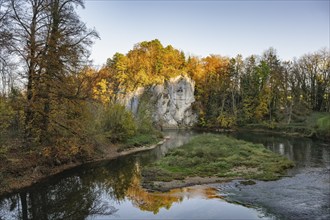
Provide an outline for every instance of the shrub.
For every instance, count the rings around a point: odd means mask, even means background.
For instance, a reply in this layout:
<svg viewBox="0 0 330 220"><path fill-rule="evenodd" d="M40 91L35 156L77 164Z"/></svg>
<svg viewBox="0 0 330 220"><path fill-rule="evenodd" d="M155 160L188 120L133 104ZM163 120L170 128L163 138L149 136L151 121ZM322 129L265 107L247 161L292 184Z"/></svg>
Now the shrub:
<svg viewBox="0 0 330 220"><path fill-rule="evenodd" d="M319 118L317 121L317 131L318 135L324 136L325 137L330 138L330 116L326 116Z"/></svg>
<svg viewBox="0 0 330 220"><path fill-rule="evenodd" d="M220 127L223 128L231 128L235 126L236 124L236 118L235 116L231 116L228 114L224 114L222 115L217 118L217 122Z"/></svg>
<svg viewBox="0 0 330 220"><path fill-rule="evenodd" d="M1 120L0 127L0 133L6 132L9 127L10 127L13 122L14 118L14 111L7 101L3 98L0 97L0 122Z"/></svg>
<svg viewBox="0 0 330 220"><path fill-rule="evenodd" d="M136 134L137 130L137 127L135 123L134 118L131 112L127 111L124 106L117 104L113 104L106 109L102 117L101 124L101 126L105 136L113 142L117 142L122 141Z"/></svg>

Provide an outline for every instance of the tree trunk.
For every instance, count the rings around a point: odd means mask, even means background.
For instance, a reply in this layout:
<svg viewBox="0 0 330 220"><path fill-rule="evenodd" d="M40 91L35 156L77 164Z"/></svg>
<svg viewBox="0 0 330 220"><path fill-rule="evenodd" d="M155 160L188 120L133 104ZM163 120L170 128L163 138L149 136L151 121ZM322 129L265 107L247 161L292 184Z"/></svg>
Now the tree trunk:
<svg viewBox="0 0 330 220"><path fill-rule="evenodd" d="M22 208L22 219L24 220L28 220L28 211L27 200L27 196L25 192L19 194L20 196L20 197Z"/></svg>

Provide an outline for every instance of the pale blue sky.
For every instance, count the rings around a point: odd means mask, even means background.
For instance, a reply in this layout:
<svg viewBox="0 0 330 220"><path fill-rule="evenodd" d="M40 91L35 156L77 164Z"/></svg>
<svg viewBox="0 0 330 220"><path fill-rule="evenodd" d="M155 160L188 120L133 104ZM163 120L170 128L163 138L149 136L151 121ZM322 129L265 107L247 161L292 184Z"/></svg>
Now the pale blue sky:
<svg viewBox="0 0 330 220"><path fill-rule="evenodd" d="M225 1L221 0L205 1L192 1L186 0L182 1L168 0L160 1L90 0L85 0L85 9L78 12L82 19L90 28L95 27L100 34L101 40L97 40L92 49L92 58L97 66L105 63L106 59L112 57L116 52L127 53L137 42L159 39L164 46L170 44L176 48L182 50L187 54L204 57L210 54L217 54L225 56L235 56L240 53L245 57L252 54L260 54L270 47L274 47L281 59L291 59L309 52L313 52L324 47L329 48L330 40L330 0L294 1L275 0L243 1Z"/></svg>

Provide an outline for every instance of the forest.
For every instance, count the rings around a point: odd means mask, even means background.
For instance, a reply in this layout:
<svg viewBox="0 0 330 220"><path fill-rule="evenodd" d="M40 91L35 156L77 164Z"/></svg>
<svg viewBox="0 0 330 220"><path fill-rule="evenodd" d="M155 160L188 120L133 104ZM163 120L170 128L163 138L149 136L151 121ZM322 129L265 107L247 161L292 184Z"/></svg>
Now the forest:
<svg viewBox="0 0 330 220"><path fill-rule="evenodd" d="M116 53L98 70L89 59L92 43L99 38L97 31L89 28L80 20L75 7L84 7L83 0L32 0L28 1L14 0L0 0L0 154L1 164L15 163L15 155L19 154L43 164L55 166L75 161L87 161L104 148L115 146L141 145L156 142L161 135L154 126L150 113L147 108L142 109L139 114L134 115L118 103L121 94L126 94L135 90L139 87L149 87L156 84L161 84L173 77L183 74L190 77L196 82L194 110L199 118L195 128L214 129L261 128L265 129L298 131L309 136L330 137L330 55L329 48L324 48L291 60L281 60L274 48L269 48L259 55L227 57L213 54L203 58L190 56L170 45L165 46L157 39L137 43L127 54ZM0 170L0 178L10 174L5 170ZM312 125L305 127L311 118L315 119Z"/></svg>

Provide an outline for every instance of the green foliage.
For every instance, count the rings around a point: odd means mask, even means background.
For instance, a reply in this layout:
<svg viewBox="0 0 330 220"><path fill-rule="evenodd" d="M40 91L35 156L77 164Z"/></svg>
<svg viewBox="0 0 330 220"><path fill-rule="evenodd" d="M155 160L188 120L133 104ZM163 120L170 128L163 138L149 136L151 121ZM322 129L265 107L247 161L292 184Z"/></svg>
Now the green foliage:
<svg viewBox="0 0 330 220"><path fill-rule="evenodd" d="M14 115L15 113L12 107L8 101L4 98L0 97L0 122L1 120L0 127L0 132L3 133L7 132L7 130L12 124L14 119Z"/></svg>
<svg viewBox="0 0 330 220"><path fill-rule="evenodd" d="M329 139L330 139L330 116L329 114L327 115L322 117L317 120L317 134L322 137Z"/></svg>
<svg viewBox="0 0 330 220"><path fill-rule="evenodd" d="M330 116L325 116L323 117L318 119L317 121L317 125L320 130L326 130L330 131Z"/></svg>
<svg viewBox="0 0 330 220"><path fill-rule="evenodd" d="M23 125L24 116L23 109L23 104L24 104L22 95L21 95L19 90L12 88L11 93L6 97L0 96L0 122L1 120L0 127L0 137L5 138L9 138L9 136L13 136L17 138L22 131Z"/></svg>
<svg viewBox="0 0 330 220"><path fill-rule="evenodd" d="M179 148L173 149L168 152L164 158L157 162L148 166L143 172L144 176L148 177L147 181L164 180L169 181L180 178L184 178L190 176L196 176L207 177L211 176L226 177L235 177L250 178L266 180L272 180L277 179L284 173L286 169L293 166L293 162L277 154L272 152L261 145L243 141L220 135L207 134L197 136L190 142ZM149 175L150 171L154 175ZM157 173L153 172L157 169Z"/></svg>
<svg viewBox="0 0 330 220"><path fill-rule="evenodd" d="M192 57L186 59L183 52L169 45L164 47L158 39L138 43L126 54L117 53L98 71L80 65L93 39L98 34L82 25L73 24L83 24L76 15L74 6L81 4L73 0L69 0L60 7L56 4L49 4L51 10L37 6L38 10L30 10L23 23L15 23L26 15L21 13L25 10L18 10L17 19L13 19L14 26L29 27L22 30L36 35L23 34L17 49L25 59L26 71L27 87L21 90L12 89L12 93L0 96L0 138L7 137L10 132L19 137L14 131L24 134L26 149L39 149L46 147L45 153L51 156L60 155L64 158L79 155L81 151L89 155L94 147L86 147L95 138L127 145L139 146L154 142L159 135L152 122L153 102L148 95L142 97L138 111L134 116L122 106L114 104L121 94L134 90L140 86L146 87L161 83L170 78L186 73L196 82L194 110L198 115L198 126L209 128L232 128L238 125L243 126L254 123L263 128L288 132L298 132L308 135L329 136L329 121L328 117L310 120L314 115L309 116L311 110L330 112L329 75L330 57L328 51L324 50L305 55L300 59L290 62L281 62L272 47L261 56L251 56L244 60L241 55L234 58L211 55L204 58ZM33 1L27 1L22 4L12 4L18 9L22 6L32 9ZM48 22L36 19L42 14L49 16ZM199 162L197 158L184 161L191 165ZM218 166L226 167L226 161L217 161ZM76 47L71 48L71 41L78 42ZM36 46L32 43L40 40ZM27 48L24 43L31 43ZM204 155L203 151L195 154ZM59 13L61 7L64 13ZM49 42L43 41L50 38ZM31 36L28 40L25 36Z"/></svg>
<svg viewBox="0 0 330 220"><path fill-rule="evenodd" d="M330 64L329 55L326 51L319 51L312 55L306 55L303 59L293 62L282 62L278 57L274 48L269 48L260 56L253 55L244 60L240 55L234 58L224 57L217 55L211 55L204 58L190 57L186 60L183 53L169 45L164 47L158 39L138 43L125 55L117 53L112 59L108 59L107 64L100 72L107 72L110 80L116 94L133 90L140 86L146 87L155 84L163 83L167 79L186 72L196 83L195 90L195 100L194 109L198 116L198 122L197 126L209 128L232 128L238 125L242 126L252 123L263 123L273 126L284 121L290 123L305 120L306 116L312 107L328 111L330 107L328 88L330 78L326 75L322 74ZM312 86L308 80L314 80Z"/></svg>
<svg viewBox="0 0 330 220"><path fill-rule="evenodd" d="M236 117L234 115L222 114L224 115L220 115L217 119L217 122L220 127L223 128L233 128L236 124Z"/></svg>
<svg viewBox="0 0 330 220"><path fill-rule="evenodd" d="M6 155L8 151L8 148L4 146L0 143L0 160L2 160L6 159Z"/></svg>
<svg viewBox="0 0 330 220"><path fill-rule="evenodd" d="M103 131L105 136L112 142L117 142L126 140L126 139L131 137L136 134L137 130L137 127L132 113L131 112L126 110L125 107L119 104L111 104L105 111L102 117L101 124L102 131Z"/></svg>
<svg viewBox="0 0 330 220"><path fill-rule="evenodd" d="M142 133L138 133L133 136L129 138L128 138L120 145L119 150L120 151L137 147L141 147L149 145L156 144L161 136L156 134L149 133L140 134Z"/></svg>
<svg viewBox="0 0 330 220"><path fill-rule="evenodd" d="M106 65L100 72L104 71L108 72L112 79L113 79L114 89L120 91L132 91L141 86L150 86L150 85L163 83L167 79L181 74L185 65L185 57L179 50L175 49L171 46L164 47L159 40L156 39L151 41L144 41L137 44L125 55L117 53L110 59L108 59Z"/></svg>
<svg viewBox="0 0 330 220"><path fill-rule="evenodd" d="M154 127L152 119L152 111L155 109L152 109L153 104L154 104L152 100L150 100L151 95L147 92L140 97L139 103L139 107L137 113L135 117L135 122L137 130L135 135L132 136L123 141L122 145L120 146L120 150L122 150L135 147L139 147L157 143L162 135L158 130Z"/></svg>
<svg viewBox="0 0 330 220"><path fill-rule="evenodd" d="M156 109L153 109L154 104L155 104L151 98L151 94L150 94L147 92L140 97L139 104L139 106L136 117L136 121L138 130L139 133L144 134L154 133L156 132L155 128L153 124L152 116L152 112Z"/></svg>

